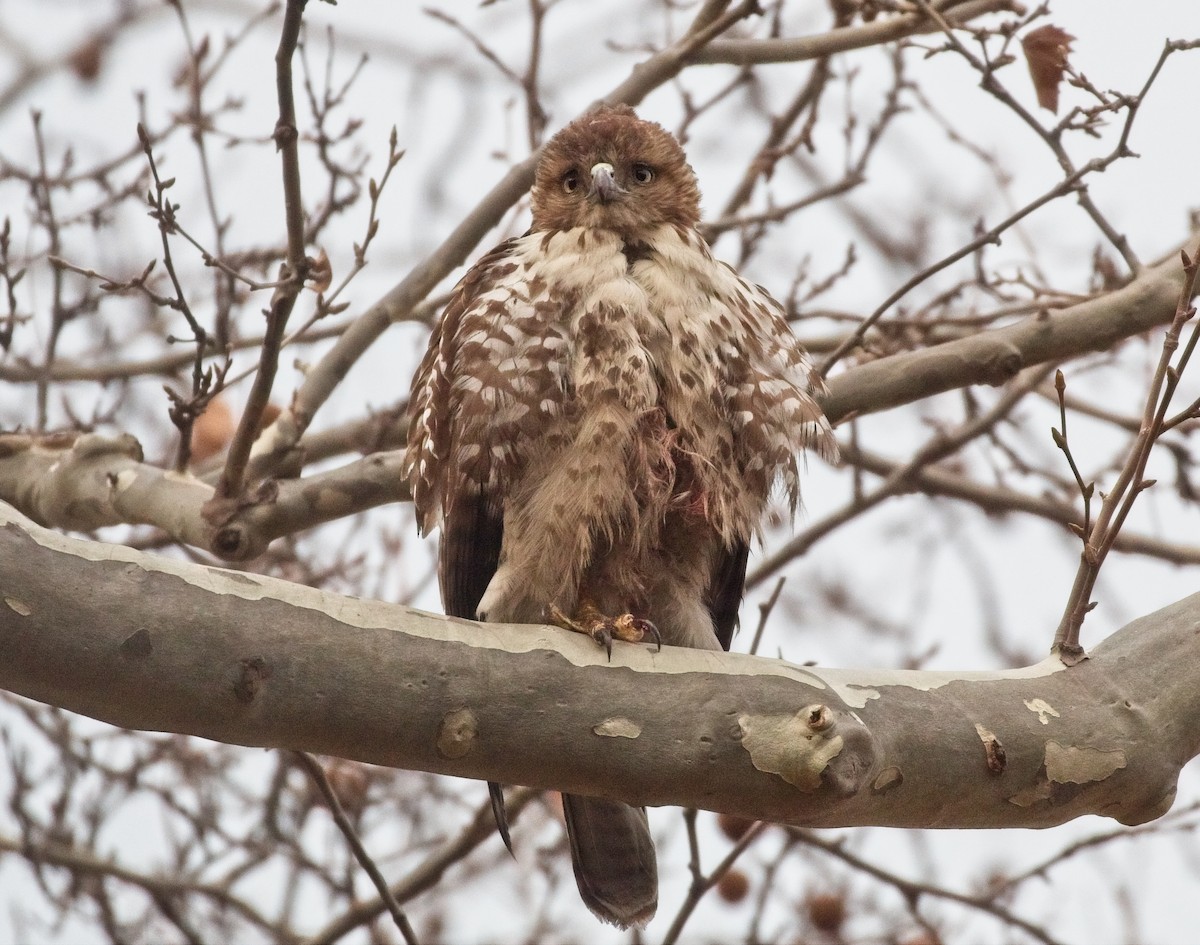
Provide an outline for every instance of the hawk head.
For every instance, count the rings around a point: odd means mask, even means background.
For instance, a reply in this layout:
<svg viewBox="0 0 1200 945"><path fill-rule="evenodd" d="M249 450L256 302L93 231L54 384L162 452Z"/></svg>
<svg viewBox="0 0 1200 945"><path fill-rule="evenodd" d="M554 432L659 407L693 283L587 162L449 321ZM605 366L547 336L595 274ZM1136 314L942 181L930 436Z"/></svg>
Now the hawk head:
<svg viewBox="0 0 1200 945"><path fill-rule="evenodd" d="M548 142L537 168L532 198L533 231L559 231L579 227L608 229L618 233L627 241L638 241L663 224L694 227L699 220L699 191L696 179L677 140L660 125L639 119L628 105L602 106L566 126Z"/></svg>

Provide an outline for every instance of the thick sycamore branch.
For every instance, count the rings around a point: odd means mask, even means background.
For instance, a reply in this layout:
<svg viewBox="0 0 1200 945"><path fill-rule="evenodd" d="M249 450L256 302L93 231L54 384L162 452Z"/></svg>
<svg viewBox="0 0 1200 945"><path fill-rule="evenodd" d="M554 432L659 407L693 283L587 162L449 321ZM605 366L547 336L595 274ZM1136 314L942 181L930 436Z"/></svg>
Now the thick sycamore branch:
<svg viewBox="0 0 1200 945"><path fill-rule="evenodd" d="M1200 750L1200 688L1190 668L1200 666L1200 594L1125 627L1096 648L1090 659L1067 669L1056 658L1025 669L991 674L818 669L741 655L618 644L610 665L592 641L549 627L482 625L315 590L275 579L162 559L119 546L67 538L0 506L0 688L128 728L193 734L239 745L305 749L384 765L608 796L649 805L682 805L813 826L878 824L929 827L1045 826L1093 812L1130 824L1148 821L1169 809L1180 768Z"/></svg>

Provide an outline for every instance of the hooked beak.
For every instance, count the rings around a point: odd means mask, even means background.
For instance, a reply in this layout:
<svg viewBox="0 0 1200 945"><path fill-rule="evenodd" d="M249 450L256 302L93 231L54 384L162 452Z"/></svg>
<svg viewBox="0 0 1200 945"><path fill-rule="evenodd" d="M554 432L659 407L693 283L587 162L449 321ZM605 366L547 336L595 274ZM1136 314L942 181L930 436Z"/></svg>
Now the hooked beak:
<svg viewBox="0 0 1200 945"><path fill-rule="evenodd" d="M614 177L614 169L612 165L606 162L601 162L594 165L591 169L592 184L587 195L590 201L608 202L625 194L627 192L617 184Z"/></svg>

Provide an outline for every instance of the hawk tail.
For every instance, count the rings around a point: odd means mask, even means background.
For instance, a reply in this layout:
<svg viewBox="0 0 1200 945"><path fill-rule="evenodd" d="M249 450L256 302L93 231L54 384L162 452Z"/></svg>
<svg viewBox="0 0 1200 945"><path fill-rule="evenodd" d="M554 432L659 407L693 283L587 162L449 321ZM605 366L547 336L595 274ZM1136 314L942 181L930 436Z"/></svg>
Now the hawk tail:
<svg viewBox="0 0 1200 945"><path fill-rule="evenodd" d="M603 799L563 794L562 801L575 875L581 897L590 910L604 921L621 928L642 927L653 917L657 907L658 889L656 856L645 809Z"/></svg>

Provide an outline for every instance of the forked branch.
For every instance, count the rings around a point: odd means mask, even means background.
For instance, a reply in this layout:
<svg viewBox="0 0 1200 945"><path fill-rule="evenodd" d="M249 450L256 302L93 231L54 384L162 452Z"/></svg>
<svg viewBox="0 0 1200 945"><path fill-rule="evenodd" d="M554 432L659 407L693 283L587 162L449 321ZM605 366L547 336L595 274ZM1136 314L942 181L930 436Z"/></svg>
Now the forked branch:
<svg viewBox="0 0 1200 945"><path fill-rule="evenodd" d="M1116 483L1104 497L1095 523L1085 534L1078 570L1054 640L1053 649L1067 665L1076 662L1085 655L1079 641L1080 629L1087 614L1096 605L1091 596L1100 570L1138 496L1155 482L1143 477L1153 446L1162 433L1186 419L1195 419L1198 415L1195 403L1168 424L1166 415L1180 378L1196 346L1200 330L1194 323L1188 342L1176 360L1183 327L1196 313L1192 304L1200 268L1200 245L1191 257L1181 250L1184 284L1179 296L1176 313L1163 341L1162 351L1147 395L1140 428Z"/></svg>

